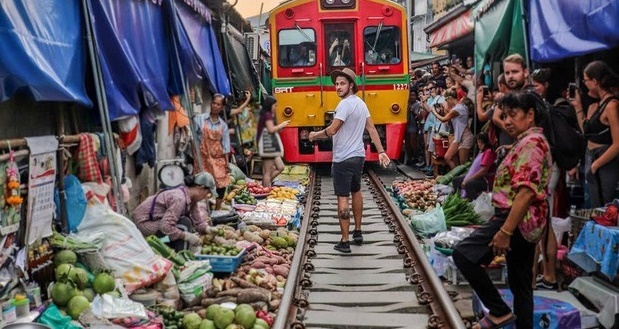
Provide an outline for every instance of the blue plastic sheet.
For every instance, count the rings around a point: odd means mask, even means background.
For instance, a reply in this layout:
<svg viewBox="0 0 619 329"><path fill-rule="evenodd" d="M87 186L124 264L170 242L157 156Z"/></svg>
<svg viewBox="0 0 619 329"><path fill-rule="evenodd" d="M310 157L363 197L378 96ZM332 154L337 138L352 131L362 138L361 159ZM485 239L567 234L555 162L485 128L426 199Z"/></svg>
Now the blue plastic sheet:
<svg viewBox="0 0 619 329"><path fill-rule="evenodd" d="M196 78L206 79L212 92L220 93L226 95L230 94L230 85L224 65L221 53L220 53L214 31L212 27L205 17L197 12L192 8L186 5L184 1L172 0L175 3L171 3L176 14L171 20L176 33L179 45L177 47L182 50L185 54L181 56L181 60L183 68L190 82Z"/></svg>
<svg viewBox="0 0 619 329"><path fill-rule="evenodd" d="M538 62L548 62L595 52L619 46L619 1L613 0L530 0L530 20L529 24L531 48L531 58Z"/></svg>
<svg viewBox="0 0 619 329"><path fill-rule="evenodd" d="M84 84L85 68L85 58L81 19L81 8L79 0L1 0L0 8L0 101L5 101L17 93L28 93L37 101L63 101L76 102L86 106L92 106L91 100L87 97Z"/></svg>
<svg viewBox="0 0 619 329"><path fill-rule="evenodd" d="M169 52L170 46L165 31L163 9L161 5L152 1L122 0L89 0L88 2L93 23L99 58L101 64L110 117L113 120L132 115L137 115L143 107L171 110L173 109L168 93L168 80L171 62Z"/></svg>

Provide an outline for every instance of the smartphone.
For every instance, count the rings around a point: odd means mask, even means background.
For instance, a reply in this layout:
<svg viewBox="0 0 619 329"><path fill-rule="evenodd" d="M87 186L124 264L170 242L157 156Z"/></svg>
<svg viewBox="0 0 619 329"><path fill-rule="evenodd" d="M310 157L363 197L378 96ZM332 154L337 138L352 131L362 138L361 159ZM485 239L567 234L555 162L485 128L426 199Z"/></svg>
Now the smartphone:
<svg viewBox="0 0 619 329"><path fill-rule="evenodd" d="M569 83L568 88L568 98L573 99L575 98L576 92L576 84L574 83Z"/></svg>
<svg viewBox="0 0 619 329"><path fill-rule="evenodd" d="M490 92L489 93L489 88L486 86L483 86L482 88L484 97L485 96L489 96Z"/></svg>

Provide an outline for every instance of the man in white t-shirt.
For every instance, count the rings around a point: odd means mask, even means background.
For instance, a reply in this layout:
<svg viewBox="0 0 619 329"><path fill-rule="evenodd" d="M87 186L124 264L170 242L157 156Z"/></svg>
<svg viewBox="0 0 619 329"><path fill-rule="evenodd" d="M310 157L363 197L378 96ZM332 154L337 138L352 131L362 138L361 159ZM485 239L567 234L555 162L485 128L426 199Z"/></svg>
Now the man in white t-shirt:
<svg viewBox="0 0 619 329"><path fill-rule="evenodd" d="M330 74L338 96L342 99L336 108L334 118L330 126L318 132L310 132L309 137L310 141L325 138L333 138L333 155L332 174L335 193L338 198L338 214L342 237L340 242L334 246L335 250L345 253L350 253L349 231L350 221L349 199L352 194L352 204L355 227L353 234L353 241L359 245L363 242L361 227L363 204L363 197L361 193L361 178L365 157L365 149L363 141L363 133L366 128L378 152L380 165L386 166L391 162L385 152L376 129L371 118L367 105L355 93L359 90L356 81L356 75L349 67L342 70L335 70Z"/></svg>

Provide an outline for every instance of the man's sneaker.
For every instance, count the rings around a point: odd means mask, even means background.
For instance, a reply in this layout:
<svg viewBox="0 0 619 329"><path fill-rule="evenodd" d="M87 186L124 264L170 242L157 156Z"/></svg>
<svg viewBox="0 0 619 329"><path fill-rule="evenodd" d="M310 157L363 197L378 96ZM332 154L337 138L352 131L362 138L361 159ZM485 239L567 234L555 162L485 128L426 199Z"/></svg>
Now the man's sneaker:
<svg viewBox="0 0 619 329"><path fill-rule="evenodd" d="M419 161L421 162L417 162L415 165L415 167L419 168L423 168L427 165L425 165L425 161Z"/></svg>
<svg viewBox="0 0 619 329"><path fill-rule="evenodd" d="M361 230L354 230L353 233L352 238L356 245L362 245L363 241L363 237L362 232Z"/></svg>
<svg viewBox="0 0 619 329"><path fill-rule="evenodd" d="M340 241L339 243L334 246L334 249L340 252L345 253L351 253L350 244L350 242L348 241Z"/></svg>
<svg viewBox="0 0 619 329"><path fill-rule="evenodd" d="M536 282L537 289L550 290L556 290L558 289L558 285L557 282L552 283L545 281L547 280L542 279L541 281Z"/></svg>

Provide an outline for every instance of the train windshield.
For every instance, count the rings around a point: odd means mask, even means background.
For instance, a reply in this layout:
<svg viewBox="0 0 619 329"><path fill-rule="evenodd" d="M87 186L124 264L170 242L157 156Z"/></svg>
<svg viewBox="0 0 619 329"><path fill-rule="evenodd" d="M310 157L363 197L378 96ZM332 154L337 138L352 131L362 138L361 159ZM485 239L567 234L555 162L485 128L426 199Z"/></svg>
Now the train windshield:
<svg viewBox="0 0 619 329"><path fill-rule="evenodd" d="M382 23L377 26L369 26L364 29L364 45L365 63L375 65L394 64L399 64L402 53L402 49L400 41L400 28L393 26L383 26Z"/></svg>
<svg viewBox="0 0 619 329"><path fill-rule="evenodd" d="M315 65L316 61L316 34L313 29L303 28L297 28L293 29L288 29L279 31L278 38L278 43L279 47L278 54L278 62L281 67L306 67Z"/></svg>
<svg viewBox="0 0 619 329"><path fill-rule="evenodd" d="M325 31L325 48L326 52L325 57L327 60L329 66L334 67L339 67L352 66L355 61L354 57L355 55L354 51L355 45L352 30L353 32L353 24L349 23L343 24L326 24L324 29Z"/></svg>

